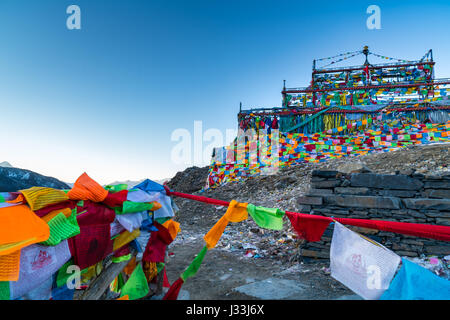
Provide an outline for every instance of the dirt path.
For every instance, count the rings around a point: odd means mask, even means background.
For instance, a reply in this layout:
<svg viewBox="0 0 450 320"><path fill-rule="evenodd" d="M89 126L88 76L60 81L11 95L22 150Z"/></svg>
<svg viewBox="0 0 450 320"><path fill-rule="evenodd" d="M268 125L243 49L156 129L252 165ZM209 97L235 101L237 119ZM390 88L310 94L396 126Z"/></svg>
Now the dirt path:
<svg viewBox="0 0 450 320"><path fill-rule="evenodd" d="M248 258L238 253L233 253L218 249L208 251L201 267L196 275L186 281L182 288L189 292L189 299L196 300L245 300L262 299L257 294L264 294L263 290L273 290L266 283L260 282L271 278L274 282L281 281L288 281L300 286L301 290L292 292L288 297L279 295L276 288L270 299L325 300L330 299L337 299L343 296L353 295L353 293L331 277L324 269L329 266L328 262L312 261L303 264L297 263L289 268L280 261L268 258ZM204 241L195 241L188 244L179 244L170 247L169 251L171 255L167 261L167 275L171 283L176 280L203 247ZM239 287L260 283L260 288L254 291L256 295L245 294L234 290Z"/></svg>

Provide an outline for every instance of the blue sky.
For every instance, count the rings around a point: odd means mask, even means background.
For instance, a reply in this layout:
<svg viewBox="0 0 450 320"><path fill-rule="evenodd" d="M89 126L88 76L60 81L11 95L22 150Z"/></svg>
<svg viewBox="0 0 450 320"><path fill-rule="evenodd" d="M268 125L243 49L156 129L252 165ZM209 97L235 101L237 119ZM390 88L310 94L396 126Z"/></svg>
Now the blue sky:
<svg viewBox="0 0 450 320"><path fill-rule="evenodd" d="M280 105L282 82L286 78L288 86L306 86L310 82L312 59L358 50L367 44L374 53L412 60L420 57L432 47L436 66L436 77L450 77L450 42L447 32L450 28L450 5L448 1L360 1L208 0L183 1L93 0L50 0L44 1L0 0L0 106L2 146L0 153L0 161L8 161L17 166L72 182L84 171L103 184L118 180L150 178L157 179L170 177L187 166L174 164L170 156L176 142L170 141L174 129L183 128L193 132L195 119L203 121L203 129L216 128L223 132L237 127L236 118L240 100L245 106L271 107ZM81 30L68 30L66 26L66 8L73 3L81 8ZM381 8L381 30L370 30L366 28L367 6L375 4ZM364 62L360 57L350 60L351 65Z"/></svg>

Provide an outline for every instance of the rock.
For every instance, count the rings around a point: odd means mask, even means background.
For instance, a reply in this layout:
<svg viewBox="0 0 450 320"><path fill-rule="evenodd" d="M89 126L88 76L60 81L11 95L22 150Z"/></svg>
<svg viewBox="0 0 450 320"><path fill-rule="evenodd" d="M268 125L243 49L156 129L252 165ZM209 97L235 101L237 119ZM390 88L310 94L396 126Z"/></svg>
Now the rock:
<svg viewBox="0 0 450 320"><path fill-rule="evenodd" d="M342 187L347 187L351 185L351 184L350 180L346 179L345 178L341 184Z"/></svg>
<svg viewBox="0 0 450 320"><path fill-rule="evenodd" d="M401 250L397 251L394 252L397 252L395 253L401 256L416 257L418 256L417 252Z"/></svg>
<svg viewBox="0 0 450 320"><path fill-rule="evenodd" d="M393 249L391 250L401 250L410 251L411 247L407 244L401 243L393 243L391 248Z"/></svg>
<svg viewBox="0 0 450 320"><path fill-rule="evenodd" d="M423 209L421 210L433 209L445 211L450 211L450 199L435 199L419 198L415 198L413 199L402 199L403 202L406 207L412 209L419 209L417 210Z"/></svg>
<svg viewBox="0 0 450 320"><path fill-rule="evenodd" d="M424 244L423 242L411 239L403 239L402 242L406 244L409 244L417 246L423 246Z"/></svg>
<svg viewBox="0 0 450 320"><path fill-rule="evenodd" d="M407 198L414 197L416 193L416 191L400 190L380 190L379 193L380 195L385 196L398 197L402 197Z"/></svg>
<svg viewBox="0 0 450 320"><path fill-rule="evenodd" d="M390 197L363 196L340 195L333 195L329 196L324 196L324 200L325 204L330 204L337 205L343 207L370 208L400 209L400 201L398 198Z"/></svg>
<svg viewBox="0 0 450 320"><path fill-rule="evenodd" d="M370 235L374 235L379 233L379 230L372 229L360 227L352 226L348 226L349 229L353 231L358 233Z"/></svg>
<svg viewBox="0 0 450 320"><path fill-rule="evenodd" d="M298 207L298 211L301 213L310 213L311 209L311 206L309 205L301 205Z"/></svg>
<svg viewBox="0 0 450 320"><path fill-rule="evenodd" d="M426 215L423 213L419 212L415 210L411 210L411 209L407 211L407 214L412 217L417 218L426 218Z"/></svg>
<svg viewBox="0 0 450 320"><path fill-rule="evenodd" d="M422 197L433 198L450 199L450 190L448 189L426 189L423 193Z"/></svg>
<svg viewBox="0 0 450 320"><path fill-rule="evenodd" d="M301 256L314 258L329 259L329 252L320 251L316 251L312 250L302 249L301 252Z"/></svg>
<svg viewBox="0 0 450 320"><path fill-rule="evenodd" d="M323 201L321 197L315 197L301 196L297 198L297 202L298 204L315 205L322 205Z"/></svg>
<svg viewBox="0 0 450 320"><path fill-rule="evenodd" d="M400 173L398 174L405 175L409 176L414 174L415 173L415 169L411 168L407 169L402 169L398 172Z"/></svg>
<svg viewBox="0 0 450 320"><path fill-rule="evenodd" d="M425 182L424 188L442 189L450 189L450 181L446 180L442 180L444 181L429 181Z"/></svg>
<svg viewBox="0 0 450 320"><path fill-rule="evenodd" d="M283 189L292 184L296 183L297 179L296 181L295 177L289 176L285 177L280 178L280 180L274 184L274 187L278 189Z"/></svg>
<svg viewBox="0 0 450 320"><path fill-rule="evenodd" d="M357 173L352 175L351 180L351 186L356 187L365 187L383 189L413 190L419 190L423 186L423 182L418 179L412 178L408 176L400 175L385 175L369 173Z"/></svg>
<svg viewBox="0 0 450 320"><path fill-rule="evenodd" d="M239 292L248 296L263 300L274 300L297 299L304 300L305 285L297 281L285 279L275 278L269 278L262 281L258 281L235 288L232 290Z"/></svg>
<svg viewBox="0 0 450 320"><path fill-rule="evenodd" d="M448 211L437 211L432 210L434 211L425 211L424 213L427 217L436 218L450 218L450 212Z"/></svg>
<svg viewBox="0 0 450 320"><path fill-rule="evenodd" d="M313 177L328 178L336 178L338 171L334 171L318 170L314 170L312 171L312 175Z"/></svg>
<svg viewBox="0 0 450 320"><path fill-rule="evenodd" d="M333 190L329 189L317 189L311 188L306 194L309 196L320 196L333 194Z"/></svg>
<svg viewBox="0 0 450 320"><path fill-rule="evenodd" d="M425 251L427 254L440 255L448 255L450 252L450 245L432 245L424 247Z"/></svg>
<svg viewBox="0 0 450 320"><path fill-rule="evenodd" d="M450 226L450 218L436 218L436 223L437 225L441 225Z"/></svg>
<svg viewBox="0 0 450 320"><path fill-rule="evenodd" d="M332 188L340 186L341 182L340 180L326 180L322 181L312 181L311 186L311 187L316 189L327 188Z"/></svg>
<svg viewBox="0 0 450 320"><path fill-rule="evenodd" d="M333 190L335 190L335 193L340 194L360 195L365 195L369 194L369 188L361 187L346 187L348 188L341 187L337 187Z"/></svg>
<svg viewBox="0 0 450 320"><path fill-rule="evenodd" d="M346 163L344 163L338 167L338 171L346 174L355 173L366 173L373 172L368 168L362 163L356 162L357 163L348 162Z"/></svg>

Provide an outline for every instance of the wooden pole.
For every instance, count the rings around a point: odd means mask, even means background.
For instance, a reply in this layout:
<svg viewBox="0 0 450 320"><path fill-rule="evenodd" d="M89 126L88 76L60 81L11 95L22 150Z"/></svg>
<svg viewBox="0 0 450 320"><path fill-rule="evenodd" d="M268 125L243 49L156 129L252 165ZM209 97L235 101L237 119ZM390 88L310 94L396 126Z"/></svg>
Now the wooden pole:
<svg viewBox="0 0 450 320"><path fill-rule="evenodd" d="M132 257L130 260L123 261L118 263L114 263L108 260L109 264L103 269L98 277L94 280L80 297L78 300L99 300L108 288L115 278L119 275L129 262L137 253L134 249L131 249Z"/></svg>

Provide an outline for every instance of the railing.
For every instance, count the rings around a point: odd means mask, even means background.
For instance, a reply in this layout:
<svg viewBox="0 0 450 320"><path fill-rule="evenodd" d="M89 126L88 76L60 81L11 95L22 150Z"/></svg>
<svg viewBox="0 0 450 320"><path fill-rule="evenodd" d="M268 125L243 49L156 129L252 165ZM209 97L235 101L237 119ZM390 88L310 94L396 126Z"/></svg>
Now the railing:
<svg viewBox="0 0 450 320"><path fill-rule="evenodd" d="M281 93L303 93L314 92L337 91L347 90L349 91L369 89L388 88L395 88L421 86L430 86L443 85L450 84L450 78L442 78L440 79L435 79L431 81L425 82L406 81L385 83L386 84L368 85L362 85L350 87L341 87L317 88L305 87L291 88L287 88Z"/></svg>
<svg viewBox="0 0 450 320"><path fill-rule="evenodd" d="M369 65L369 70L372 69L376 69L394 67L399 67L417 65L431 64L435 64L435 62L431 61L426 62L414 61L416 62L404 63L393 63L377 64ZM362 70L366 67L364 66L358 65L360 66L337 67L331 68L317 68L313 70L313 73L324 73L342 71Z"/></svg>
<svg viewBox="0 0 450 320"><path fill-rule="evenodd" d="M246 115L252 113L256 113L259 115L264 115L303 114L312 114L320 111L324 109L329 108L329 106L320 106L313 108L294 107L284 108L253 108L241 111L238 116ZM393 102L384 107L394 111L408 111L433 109L438 110L450 110L450 101L442 102L442 103L438 101L434 102L413 102L403 103ZM357 106L347 106L350 107L354 107L354 109L334 110L330 110L325 113L373 113L380 112L380 110L374 111L370 111L359 109L357 109ZM418 103L423 106L417 107L413 107ZM332 108L339 108L336 106Z"/></svg>

